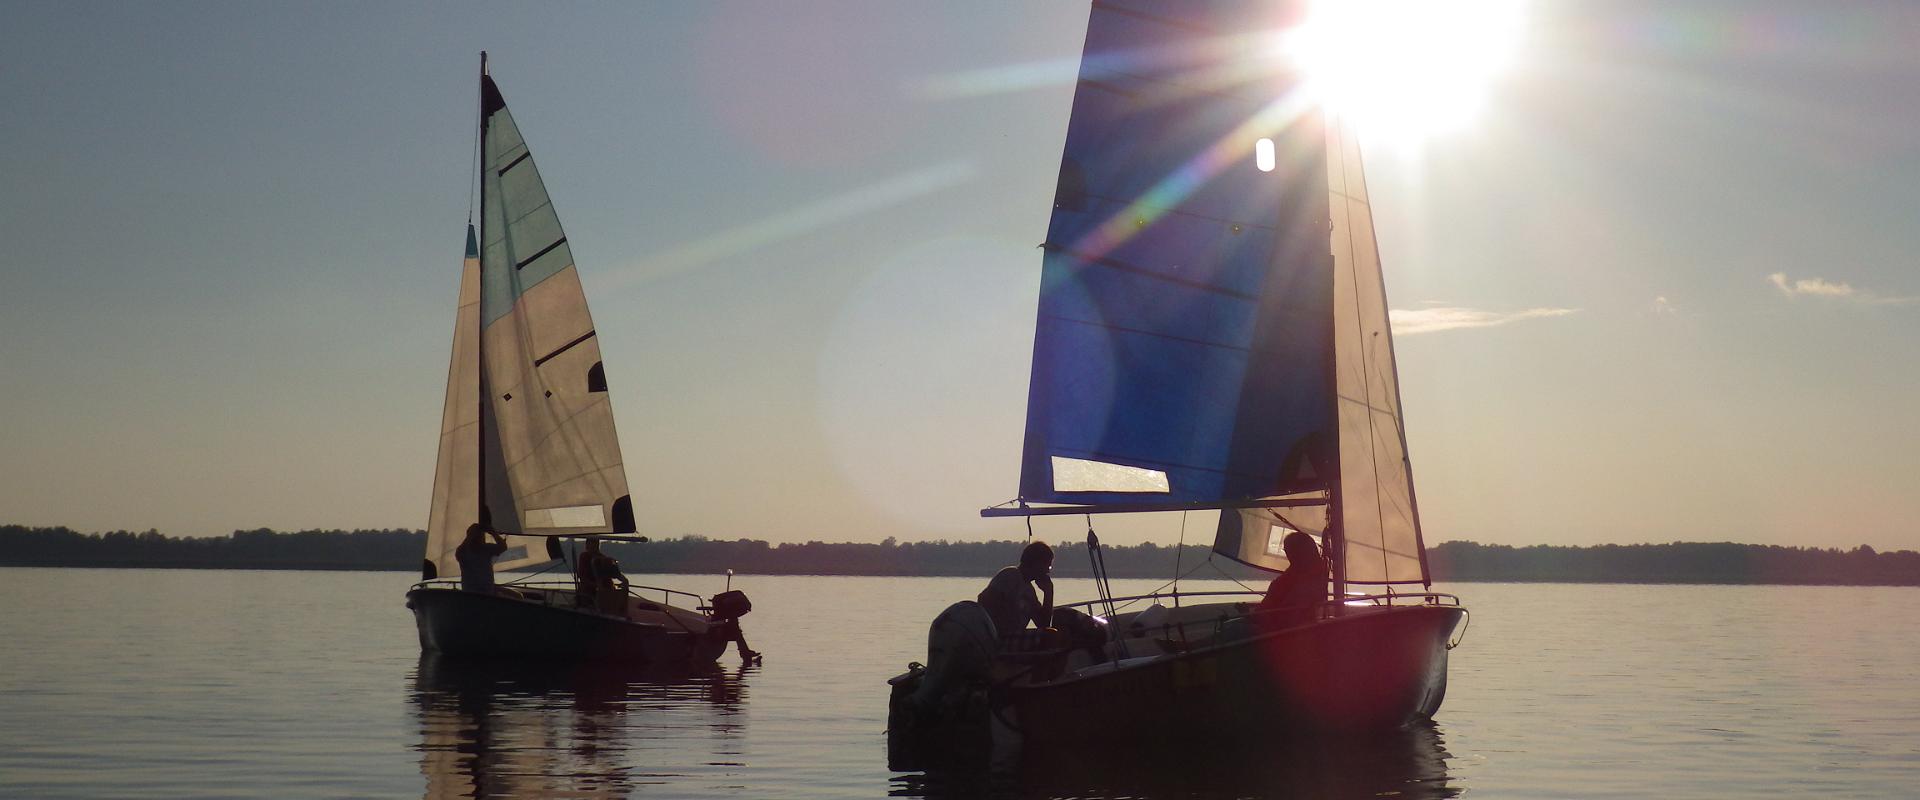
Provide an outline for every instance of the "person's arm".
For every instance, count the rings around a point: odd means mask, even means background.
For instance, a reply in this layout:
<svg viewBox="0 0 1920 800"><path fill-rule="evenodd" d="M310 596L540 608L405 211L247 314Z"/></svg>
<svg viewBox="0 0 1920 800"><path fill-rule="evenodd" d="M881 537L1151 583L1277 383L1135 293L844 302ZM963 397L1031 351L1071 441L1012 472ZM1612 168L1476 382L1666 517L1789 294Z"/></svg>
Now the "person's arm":
<svg viewBox="0 0 1920 800"><path fill-rule="evenodd" d="M489 546L489 557L496 558L507 551L508 547L504 534L496 531L488 531L488 534L494 539L493 544Z"/></svg>
<svg viewBox="0 0 1920 800"><path fill-rule="evenodd" d="M1042 591L1042 597L1039 606L1035 611L1034 621L1037 628L1047 628L1052 627L1052 619L1054 604L1054 586L1050 576L1043 575L1032 582Z"/></svg>
<svg viewBox="0 0 1920 800"><path fill-rule="evenodd" d="M1285 570L1271 582L1266 593L1256 607L1256 611L1269 611L1278 608L1286 603L1286 595L1291 582Z"/></svg>

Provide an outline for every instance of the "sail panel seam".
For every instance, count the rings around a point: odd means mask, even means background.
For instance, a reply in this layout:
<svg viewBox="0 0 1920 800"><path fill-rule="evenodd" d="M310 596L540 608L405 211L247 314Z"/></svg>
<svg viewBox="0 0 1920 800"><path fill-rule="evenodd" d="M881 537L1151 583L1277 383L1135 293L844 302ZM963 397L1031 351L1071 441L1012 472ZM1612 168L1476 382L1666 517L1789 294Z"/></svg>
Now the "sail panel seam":
<svg viewBox="0 0 1920 800"><path fill-rule="evenodd" d="M1108 195L1082 191L1082 196L1108 202L1123 209L1131 208L1156 212L1154 216L1179 216L1230 225L1239 225L1243 227L1276 232L1280 229L1277 225L1225 218L1196 213L1177 206L1160 206L1138 201L1130 201Z"/></svg>
<svg viewBox="0 0 1920 800"><path fill-rule="evenodd" d="M1182 342L1238 352L1253 354L1281 354L1287 352L1234 344L1215 342L1166 334L1125 326L1086 320L1053 314L1041 313L1039 318L1147 336L1166 341Z"/></svg>
<svg viewBox="0 0 1920 800"><path fill-rule="evenodd" d="M1260 298L1254 294L1167 275L1144 267L1104 256L1090 256L1052 242L1042 243L1042 249L1070 256L1076 265L1099 266L1131 274L1135 274L1175 285L1249 301L1256 301Z"/></svg>

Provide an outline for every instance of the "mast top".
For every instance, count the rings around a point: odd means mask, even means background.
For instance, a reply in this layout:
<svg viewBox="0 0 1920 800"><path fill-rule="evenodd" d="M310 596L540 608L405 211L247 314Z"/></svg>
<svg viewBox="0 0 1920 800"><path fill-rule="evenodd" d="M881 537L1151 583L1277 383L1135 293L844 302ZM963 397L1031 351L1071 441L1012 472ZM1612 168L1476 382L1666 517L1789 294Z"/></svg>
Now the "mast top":
<svg viewBox="0 0 1920 800"><path fill-rule="evenodd" d="M481 57L481 72L483 76L487 76L489 74L488 67L488 55L486 51L482 51L480 55Z"/></svg>

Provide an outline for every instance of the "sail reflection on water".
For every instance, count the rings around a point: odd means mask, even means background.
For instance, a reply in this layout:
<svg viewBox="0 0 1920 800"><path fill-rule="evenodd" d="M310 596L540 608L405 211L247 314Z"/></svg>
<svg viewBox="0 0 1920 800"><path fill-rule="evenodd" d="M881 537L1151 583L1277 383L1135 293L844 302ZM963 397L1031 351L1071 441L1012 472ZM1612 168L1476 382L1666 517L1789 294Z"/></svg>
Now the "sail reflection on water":
<svg viewBox="0 0 1920 800"><path fill-rule="evenodd" d="M697 777L695 773L739 763L744 742L746 677L754 667L642 676L609 665L461 661L423 654L413 680L412 699L419 723L421 770L426 779L425 798L533 797L608 798L629 796L640 786ZM710 750L688 749L688 740L708 741Z"/></svg>

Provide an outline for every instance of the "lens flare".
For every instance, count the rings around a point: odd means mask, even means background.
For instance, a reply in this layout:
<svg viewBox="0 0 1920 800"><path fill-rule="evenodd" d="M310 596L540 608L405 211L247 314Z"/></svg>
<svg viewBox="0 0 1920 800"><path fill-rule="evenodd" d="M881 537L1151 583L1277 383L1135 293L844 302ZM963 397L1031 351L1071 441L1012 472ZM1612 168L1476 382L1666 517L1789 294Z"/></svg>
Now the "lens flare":
<svg viewBox="0 0 1920 800"><path fill-rule="evenodd" d="M1317 97L1355 123L1370 138L1409 145L1466 128L1477 118L1494 83L1512 67L1525 24L1525 0L1470 0L1453 4L1427 0L1316 0L1303 23L1280 36L1280 48L1306 70Z"/></svg>

